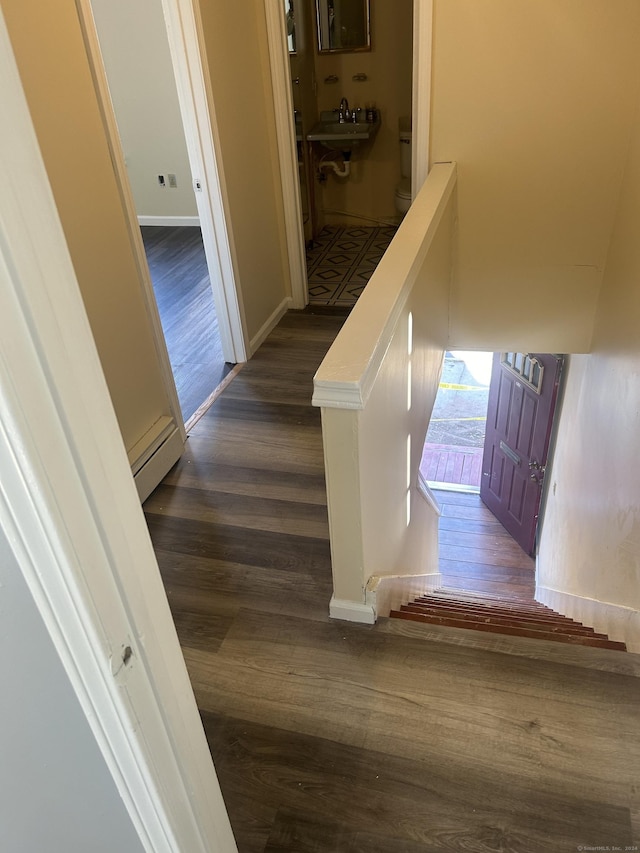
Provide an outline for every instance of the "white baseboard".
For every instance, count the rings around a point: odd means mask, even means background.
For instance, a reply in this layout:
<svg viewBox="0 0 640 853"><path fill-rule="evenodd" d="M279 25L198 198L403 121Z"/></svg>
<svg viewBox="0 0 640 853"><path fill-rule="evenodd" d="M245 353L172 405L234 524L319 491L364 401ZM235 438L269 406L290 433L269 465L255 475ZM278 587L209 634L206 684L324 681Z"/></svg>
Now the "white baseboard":
<svg viewBox="0 0 640 853"><path fill-rule="evenodd" d="M329 607L329 614L331 618L360 623L369 624L374 624L376 620L375 613L371 605L369 605L354 601L337 599L332 597Z"/></svg>
<svg viewBox="0 0 640 853"><path fill-rule="evenodd" d="M253 355L275 327L284 315L292 306L292 297L286 297L268 318L255 336L250 340L250 353Z"/></svg>
<svg viewBox="0 0 640 853"><path fill-rule="evenodd" d="M397 609L402 605L441 586L442 576L439 572L427 574L410 575L372 576L368 581L365 602L372 607L376 617L387 617L392 609Z"/></svg>
<svg viewBox="0 0 640 853"><path fill-rule="evenodd" d="M138 215L137 219L140 226L162 226L166 227L195 226L200 226L200 220L198 216L154 216Z"/></svg>
<svg viewBox="0 0 640 853"><path fill-rule="evenodd" d="M184 452L184 442L179 429L175 424L173 429L164 437L162 442L138 469L134 473L134 478L140 501L143 503Z"/></svg>
<svg viewBox="0 0 640 853"><path fill-rule="evenodd" d="M535 599L558 612L595 629L596 632L605 633L613 640L626 643L629 652L640 653L640 611L571 594L540 585L536 589Z"/></svg>

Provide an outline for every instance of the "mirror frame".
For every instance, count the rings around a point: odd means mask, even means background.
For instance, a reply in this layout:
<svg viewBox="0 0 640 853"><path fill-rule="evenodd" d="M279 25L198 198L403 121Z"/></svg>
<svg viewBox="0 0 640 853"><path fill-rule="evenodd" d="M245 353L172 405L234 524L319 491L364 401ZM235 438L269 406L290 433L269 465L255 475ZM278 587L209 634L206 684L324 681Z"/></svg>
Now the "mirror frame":
<svg viewBox="0 0 640 853"><path fill-rule="evenodd" d="M356 47L332 48L322 48L321 16L320 3L324 0L315 0L316 16L316 30L317 50L319 55L323 55L352 52L364 52L371 51L371 0L357 0L362 4L365 21L365 34L366 42L364 45Z"/></svg>

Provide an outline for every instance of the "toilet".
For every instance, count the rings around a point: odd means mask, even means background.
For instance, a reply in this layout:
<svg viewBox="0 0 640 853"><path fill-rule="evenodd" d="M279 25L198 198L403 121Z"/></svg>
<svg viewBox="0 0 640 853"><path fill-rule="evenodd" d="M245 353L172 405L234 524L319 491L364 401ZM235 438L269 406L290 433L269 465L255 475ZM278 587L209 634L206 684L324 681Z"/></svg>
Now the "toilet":
<svg viewBox="0 0 640 853"><path fill-rule="evenodd" d="M411 142L412 138L410 117L400 117L399 122L400 157L401 161L401 174L402 178L396 187L395 194L395 206L402 219L411 205L411 171L412 149Z"/></svg>

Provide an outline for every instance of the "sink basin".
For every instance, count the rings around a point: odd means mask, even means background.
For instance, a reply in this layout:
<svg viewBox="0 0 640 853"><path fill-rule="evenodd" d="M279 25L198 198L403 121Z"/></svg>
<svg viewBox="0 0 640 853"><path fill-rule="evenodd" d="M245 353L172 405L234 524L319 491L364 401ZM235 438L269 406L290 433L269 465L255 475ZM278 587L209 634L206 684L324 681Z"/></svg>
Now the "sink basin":
<svg viewBox="0 0 640 853"><path fill-rule="evenodd" d="M349 122L339 123L332 111L327 113L321 113L321 119L311 130L306 137L308 141L319 142L329 148L341 150L350 149L359 144L374 138L380 126L380 117L374 123L362 122Z"/></svg>

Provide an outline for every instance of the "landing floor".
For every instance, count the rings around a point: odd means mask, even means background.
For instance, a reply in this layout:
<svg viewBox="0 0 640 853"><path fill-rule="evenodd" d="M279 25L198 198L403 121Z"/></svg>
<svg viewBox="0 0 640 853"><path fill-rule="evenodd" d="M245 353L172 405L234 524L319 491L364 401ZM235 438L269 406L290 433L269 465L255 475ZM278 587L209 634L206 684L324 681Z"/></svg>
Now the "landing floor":
<svg viewBox="0 0 640 853"><path fill-rule="evenodd" d="M488 593L529 601L533 600L535 592L535 563L512 538L500 523L481 501L479 495L436 490L435 494L442 510L439 526L439 546L440 568L443 578L443 586L463 590Z"/></svg>
<svg viewBox="0 0 640 853"><path fill-rule="evenodd" d="M636 818L640 804L640 683L633 655L577 655L573 648L531 652L526 642L484 637L474 649L452 629L428 629L398 620L381 620L374 628L329 620L326 609L332 588L319 412L310 406L313 374L341 323L340 316L290 312L193 430L184 456L145 504L148 523L240 853L325 853L443 853L449 851L532 853L574 853L579 846L632 845L640 840ZM476 545L461 539L458 546L470 557Z"/></svg>

